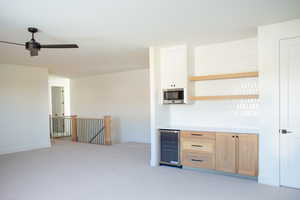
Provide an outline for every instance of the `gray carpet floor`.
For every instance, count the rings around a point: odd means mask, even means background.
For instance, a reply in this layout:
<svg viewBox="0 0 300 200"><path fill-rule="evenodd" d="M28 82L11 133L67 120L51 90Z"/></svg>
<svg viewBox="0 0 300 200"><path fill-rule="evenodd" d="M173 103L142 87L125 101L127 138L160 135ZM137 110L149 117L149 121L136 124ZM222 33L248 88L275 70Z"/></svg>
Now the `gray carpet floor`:
<svg viewBox="0 0 300 200"><path fill-rule="evenodd" d="M159 167L153 168L149 166L149 145L135 143L131 143L108 146L74 143L64 140L57 140L52 148L9 154L0 156L0 200L7 200L112 200L142 200L163 200L226 200L300 200L300 190L267 186L258 184L255 181L233 177L167 167Z"/></svg>

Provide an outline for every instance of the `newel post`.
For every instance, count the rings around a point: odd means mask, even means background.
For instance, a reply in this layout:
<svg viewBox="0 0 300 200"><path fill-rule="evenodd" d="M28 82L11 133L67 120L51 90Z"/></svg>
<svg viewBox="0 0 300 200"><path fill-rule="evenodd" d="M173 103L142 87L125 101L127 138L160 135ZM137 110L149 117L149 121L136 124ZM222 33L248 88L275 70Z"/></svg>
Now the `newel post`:
<svg viewBox="0 0 300 200"><path fill-rule="evenodd" d="M73 142L77 142L77 115L73 115L71 116L72 124L72 140Z"/></svg>
<svg viewBox="0 0 300 200"><path fill-rule="evenodd" d="M104 144L106 145L110 145L112 144L111 139L111 120L112 120L111 116L104 116Z"/></svg>

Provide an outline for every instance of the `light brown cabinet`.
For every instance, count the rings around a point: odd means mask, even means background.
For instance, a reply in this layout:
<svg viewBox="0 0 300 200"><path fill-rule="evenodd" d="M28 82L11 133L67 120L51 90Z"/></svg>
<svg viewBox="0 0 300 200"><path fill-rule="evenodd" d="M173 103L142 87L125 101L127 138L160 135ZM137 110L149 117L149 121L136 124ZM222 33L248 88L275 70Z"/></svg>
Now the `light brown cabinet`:
<svg viewBox="0 0 300 200"><path fill-rule="evenodd" d="M253 134L236 134L220 133L216 133L216 170L227 172L236 173L243 175L254 176L258 176L258 137Z"/></svg>
<svg viewBox="0 0 300 200"><path fill-rule="evenodd" d="M185 166L198 168L215 169L215 135L214 133L202 132L194 132L184 131L182 132L181 133L181 154L182 164Z"/></svg>
<svg viewBox="0 0 300 200"><path fill-rule="evenodd" d="M203 132L185 131L181 131L181 162L183 166L198 168L203 168L221 171L231 173L237 173L242 175L253 176L258 176L258 136L254 134L221 133L211 132Z"/></svg>
<svg viewBox="0 0 300 200"><path fill-rule="evenodd" d="M219 133L217 134L216 135L216 170L233 173L236 173L236 134L232 134L226 133L223 134Z"/></svg>
<svg viewBox="0 0 300 200"><path fill-rule="evenodd" d="M258 174L258 138L256 135L246 134L241 134L237 136L238 149L237 162L237 173L239 174L251 176L257 176Z"/></svg>

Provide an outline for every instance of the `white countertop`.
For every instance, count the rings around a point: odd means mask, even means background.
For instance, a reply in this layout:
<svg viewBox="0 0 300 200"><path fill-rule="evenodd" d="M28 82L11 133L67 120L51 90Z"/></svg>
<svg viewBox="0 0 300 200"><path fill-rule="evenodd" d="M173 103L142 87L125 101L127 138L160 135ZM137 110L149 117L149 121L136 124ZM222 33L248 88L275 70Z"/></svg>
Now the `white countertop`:
<svg viewBox="0 0 300 200"><path fill-rule="evenodd" d="M173 129L189 131L199 131L216 132L224 132L246 134L257 134L259 133L259 129L255 128L238 128L220 127L195 127L177 126L161 126L163 127L159 127L159 129Z"/></svg>

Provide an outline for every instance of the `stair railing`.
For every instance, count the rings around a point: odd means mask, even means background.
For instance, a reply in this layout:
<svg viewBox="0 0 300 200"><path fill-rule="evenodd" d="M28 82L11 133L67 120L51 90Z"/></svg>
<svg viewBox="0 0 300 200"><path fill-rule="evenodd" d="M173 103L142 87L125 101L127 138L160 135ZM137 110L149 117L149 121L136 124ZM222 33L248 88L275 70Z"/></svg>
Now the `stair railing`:
<svg viewBox="0 0 300 200"><path fill-rule="evenodd" d="M104 118L80 118L75 115L70 116L58 117L50 117L50 130L51 138L67 136L71 136L73 142L90 143L94 144L98 144L111 145L111 116L104 116ZM68 134L64 134L65 131Z"/></svg>

